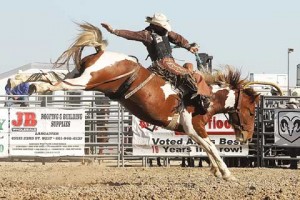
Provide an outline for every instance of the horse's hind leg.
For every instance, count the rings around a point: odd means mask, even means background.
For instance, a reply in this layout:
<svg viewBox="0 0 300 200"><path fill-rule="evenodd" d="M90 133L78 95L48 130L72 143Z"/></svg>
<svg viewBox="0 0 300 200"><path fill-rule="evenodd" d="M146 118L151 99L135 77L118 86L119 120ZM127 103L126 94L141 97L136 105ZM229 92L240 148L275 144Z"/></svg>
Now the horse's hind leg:
<svg viewBox="0 0 300 200"><path fill-rule="evenodd" d="M20 73L19 73L17 74L16 74L14 78L15 80L19 80L23 82L25 82L33 75L35 74ZM37 80L35 81L39 81L41 80Z"/></svg>
<svg viewBox="0 0 300 200"><path fill-rule="evenodd" d="M30 88L36 93L43 93L49 91L57 91L76 90L83 90L87 87L86 86L87 81L83 80L79 77L80 78L71 79L67 79L63 81L57 82L56 84L52 85L49 83L44 82L36 83L31 84Z"/></svg>
<svg viewBox="0 0 300 200"><path fill-rule="evenodd" d="M40 82L38 81L45 82L57 82L60 80L64 79L66 75L60 72L49 72L47 73L35 73L31 74L25 73L20 73L15 75L14 80L16 80L24 82Z"/></svg>
<svg viewBox="0 0 300 200"><path fill-rule="evenodd" d="M46 78L47 74L45 72L44 74L40 73L26 74L28 73L18 73L20 74L16 74L14 78L15 81L27 82L31 82L30 79L34 77L35 77L33 81L32 82L44 81L45 82L49 80Z"/></svg>

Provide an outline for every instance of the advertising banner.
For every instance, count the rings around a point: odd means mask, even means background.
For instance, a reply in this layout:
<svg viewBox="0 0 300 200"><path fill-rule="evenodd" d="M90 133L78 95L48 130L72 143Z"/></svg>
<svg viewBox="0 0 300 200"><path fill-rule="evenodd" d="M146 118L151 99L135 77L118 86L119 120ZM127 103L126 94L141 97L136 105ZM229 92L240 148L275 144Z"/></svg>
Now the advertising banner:
<svg viewBox="0 0 300 200"><path fill-rule="evenodd" d="M42 108L40 109L22 109L12 108L10 114L10 155L17 156L39 156L43 157L62 156L80 156L84 155L85 133L85 117L83 109L70 110Z"/></svg>
<svg viewBox="0 0 300 200"><path fill-rule="evenodd" d="M300 147L300 109L275 109L274 123L275 139L275 144L278 145L287 146Z"/></svg>
<svg viewBox="0 0 300 200"><path fill-rule="evenodd" d="M148 156L205 156L206 154L196 143L185 134L164 129L160 127L154 126L139 119L133 116L132 128L133 132L133 155ZM235 140L235 136L234 131L231 127L226 117L222 114L214 115L205 127L212 141L216 146L219 151L221 156L247 156L249 152L249 148L248 145L240 145L238 141Z"/></svg>
<svg viewBox="0 0 300 200"><path fill-rule="evenodd" d="M8 109L6 108L1 108L0 111L0 157L8 157L8 134L9 130L8 125Z"/></svg>

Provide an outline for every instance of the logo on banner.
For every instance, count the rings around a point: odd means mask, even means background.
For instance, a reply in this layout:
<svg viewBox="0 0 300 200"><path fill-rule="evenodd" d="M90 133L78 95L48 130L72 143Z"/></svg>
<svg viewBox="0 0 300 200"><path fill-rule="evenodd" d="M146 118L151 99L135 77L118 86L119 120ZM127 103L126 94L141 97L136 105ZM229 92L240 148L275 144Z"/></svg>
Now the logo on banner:
<svg viewBox="0 0 300 200"><path fill-rule="evenodd" d="M36 128L34 128L37 124L36 114L33 112L16 112L16 119L13 119L11 122L12 127L13 125L12 131L28 132L29 131L36 131Z"/></svg>
<svg viewBox="0 0 300 200"><path fill-rule="evenodd" d="M228 120L225 116L226 115L219 115L221 114L213 116L211 119L210 119L205 127L209 135L235 135L234 130L230 124Z"/></svg>
<svg viewBox="0 0 300 200"><path fill-rule="evenodd" d="M141 128L144 128L152 132L155 132L153 131L158 130L158 127L147 122L140 120L139 125Z"/></svg>
<svg viewBox="0 0 300 200"><path fill-rule="evenodd" d="M300 118L299 116L289 115L289 113L287 112L281 112L278 114L282 114L284 115L283 117L279 117L279 135L284 139L292 143L296 141L300 138Z"/></svg>

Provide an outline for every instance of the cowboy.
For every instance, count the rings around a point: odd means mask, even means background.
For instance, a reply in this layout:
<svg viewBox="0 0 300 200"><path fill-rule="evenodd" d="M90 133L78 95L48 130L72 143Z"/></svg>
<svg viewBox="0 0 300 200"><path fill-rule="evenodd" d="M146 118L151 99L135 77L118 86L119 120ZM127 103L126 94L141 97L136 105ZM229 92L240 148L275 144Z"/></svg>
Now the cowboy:
<svg viewBox="0 0 300 200"><path fill-rule="evenodd" d="M209 100L205 97L210 95L208 88L205 95L202 91L198 91L197 85L199 85L191 75L191 71L183 67L176 63L172 55L172 51L171 47L170 42L178 46L186 49L192 53L198 53L198 47L190 45L188 41L184 37L177 33L171 30L171 27L165 15L160 13L156 13L151 17L146 17L146 20L150 25L143 30L139 31L121 30L113 29L109 24L105 23L100 24L109 32L113 34L124 38L129 40L133 40L142 42L146 47L150 57L153 62L151 68L160 68L154 72L160 71L162 72L158 74L161 75L166 79L170 81L174 85L183 93L183 97L187 96L191 99L195 99L201 106L207 108L209 104ZM209 87L205 84L207 88ZM201 84L203 84L203 80Z"/></svg>

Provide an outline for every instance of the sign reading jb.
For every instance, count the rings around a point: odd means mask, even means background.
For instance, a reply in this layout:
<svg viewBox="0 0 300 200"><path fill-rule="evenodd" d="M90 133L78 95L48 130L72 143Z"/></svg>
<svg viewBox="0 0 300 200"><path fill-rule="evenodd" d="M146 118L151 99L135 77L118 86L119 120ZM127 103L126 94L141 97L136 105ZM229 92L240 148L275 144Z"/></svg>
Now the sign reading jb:
<svg viewBox="0 0 300 200"><path fill-rule="evenodd" d="M300 146L300 109L292 110L288 110L276 109L275 112L275 119L274 123L275 131L275 143L279 145Z"/></svg>
<svg viewBox="0 0 300 200"><path fill-rule="evenodd" d="M36 132L36 127L37 123L36 116L35 112L25 111L16 111L18 112L14 112L10 113L15 115L13 116L11 116L11 128L12 132Z"/></svg>

